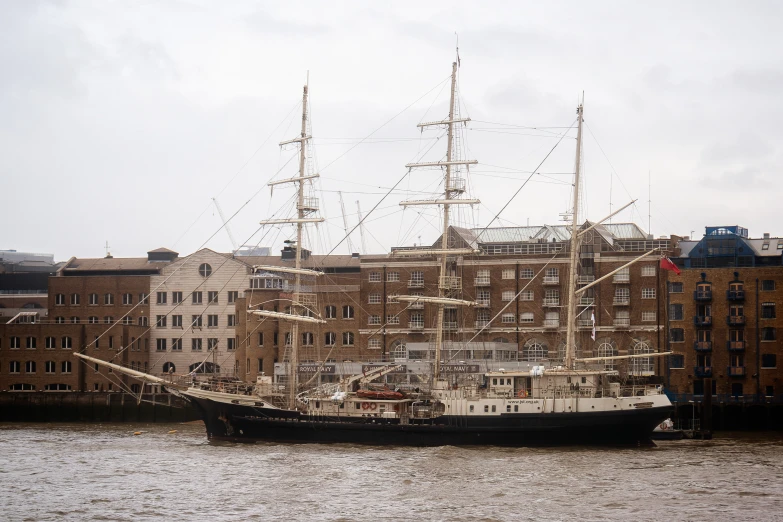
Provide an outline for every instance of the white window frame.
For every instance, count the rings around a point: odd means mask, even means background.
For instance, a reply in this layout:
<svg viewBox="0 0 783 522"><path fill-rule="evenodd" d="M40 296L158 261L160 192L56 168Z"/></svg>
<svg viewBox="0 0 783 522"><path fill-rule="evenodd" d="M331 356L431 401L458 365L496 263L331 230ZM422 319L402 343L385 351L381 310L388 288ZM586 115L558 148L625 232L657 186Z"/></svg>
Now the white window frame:
<svg viewBox="0 0 783 522"><path fill-rule="evenodd" d="M501 322L504 324L514 324L515 322L515 314L513 313L503 313L501 317Z"/></svg>
<svg viewBox="0 0 783 522"><path fill-rule="evenodd" d="M511 279L515 279L515 269L503 269L501 274L501 278L505 280Z"/></svg>
<svg viewBox="0 0 783 522"><path fill-rule="evenodd" d="M653 286L653 288L642 288L642 299L655 299L656 297L656 290Z"/></svg>
<svg viewBox="0 0 783 522"><path fill-rule="evenodd" d="M368 281L372 283L373 282L382 282L382 277L380 272L370 272L369 274Z"/></svg>

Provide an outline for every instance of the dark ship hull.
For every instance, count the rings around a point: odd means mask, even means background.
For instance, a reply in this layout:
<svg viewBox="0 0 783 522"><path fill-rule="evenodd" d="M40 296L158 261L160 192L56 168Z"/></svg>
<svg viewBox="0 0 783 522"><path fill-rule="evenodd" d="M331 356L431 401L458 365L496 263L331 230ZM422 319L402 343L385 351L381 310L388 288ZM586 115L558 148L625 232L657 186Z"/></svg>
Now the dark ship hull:
<svg viewBox="0 0 783 522"><path fill-rule="evenodd" d="M650 437L654 428L672 414L673 406L620 411L530 414L526 413L511 413L494 416L457 416L445 415L432 419L410 419L406 424L395 418L312 416L289 410L279 410L221 403L205 399L190 397L201 414L210 439L241 441L265 441L319 443L354 443L378 445L399 445L422 446L457 445L546 446L559 445L632 445L651 444Z"/></svg>

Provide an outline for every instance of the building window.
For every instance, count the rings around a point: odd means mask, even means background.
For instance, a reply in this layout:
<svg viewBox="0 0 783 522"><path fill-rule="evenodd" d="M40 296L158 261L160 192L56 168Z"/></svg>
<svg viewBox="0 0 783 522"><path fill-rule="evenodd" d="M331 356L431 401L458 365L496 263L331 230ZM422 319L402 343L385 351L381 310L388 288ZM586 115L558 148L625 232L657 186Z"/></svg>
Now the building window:
<svg viewBox="0 0 783 522"><path fill-rule="evenodd" d="M513 291L503 291L502 294L502 298L501 296L502 301L512 301L514 298L515 292Z"/></svg>
<svg viewBox="0 0 783 522"><path fill-rule="evenodd" d="M337 343L336 342L336 334L333 332L326 332L324 335L324 342L325 346L332 346Z"/></svg>
<svg viewBox="0 0 783 522"><path fill-rule="evenodd" d="M113 317L111 316L105 316L104 319L104 324L112 324L114 321Z"/></svg>
<svg viewBox="0 0 783 522"><path fill-rule="evenodd" d="M776 329L773 327L762 327L761 330L761 341L776 341Z"/></svg>
<svg viewBox="0 0 783 522"><path fill-rule="evenodd" d="M70 318L70 322L73 324L79 324L80 322L80 318L77 316L73 316Z"/></svg>
<svg viewBox="0 0 783 522"><path fill-rule="evenodd" d="M88 297L88 304L91 305L97 305L99 304L99 300L98 295L97 293L90 293Z"/></svg>
<svg viewBox="0 0 783 522"><path fill-rule="evenodd" d="M643 288L642 291L642 299L655 299L656 295L656 289L654 288Z"/></svg>
<svg viewBox="0 0 783 522"><path fill-rule="evenodd" d="M21 338L17 336L14 336L10 337L10 348L13 349L20 349L21 347Z"/></svg>
<svg viewBox="0 0 783 522"><path fill-rule="evenodd" d="M216 338L208 338L208 340L207 347L209 351L212 351L217 350L218 346L218 339Z"/></svg>
<svg viewBox="0 0 783 522"><path fill-rule="evenodd" d="M125 316L124 318L123 316L122 323L125 325L129 325L133 324L133 318L130 316Z"/></svg>
<svg viewBox="0 0 783 522"><path fill-rule="evenodd" d="M133 303L132 294L128 293L124 293L122 297L122 304L125 305L132 305Z"/></svg>
<svg viewBox="0 0 783 522"><path fill-rule="evenodd" d="M354 310L353 306L349 305L344 305L342 311L342 318L345 319L353 319L354 317Z"/></svg>
<svg viewBox="0 0 783 522"><path fill-rule="evenodd" d="M196 327L201 328L202 326L202 316L200 315L192 315L191 326L192 327Z"/></svg>
<svg viewBox="0 0 783 522"><path fill-rule="evenodd" d="M520 271L520 279L532 279L534 275L533 269L531 268L521 268Z"/></svg>
<svg viewBox="0 0 783 522"><path fill-rule="evenodd" d="M56 365L55 361L46 361L45 364L45 373L48 374L54 374L56 371Z"/></svg>
<svg viewBox="0 0 783 522"><path fill-rule="evenodd" d="M65 305L65 295L63 294L56 294L55 301L55 305Z"/></svg>
<svg viewBox="0 0 783 522"><path fill-rule="evenodd" d="M503 314L502 315L502 323L511 324L515 323L515 314L511 313L505 313Z"/></svg>
<svg viewBox="0 0 783 522"><path fill-rule="evenodd" d="M64 349L72 349L72 341L71 337L66 336L61 338L61 348Z"/></svg>
<svg viewBox="0 0 783 522"><path fill-rule="evenodd" d="M530 312L520 313L520 321L518 322L525 324L532 324L534 321L534 313Z"/></svg>
<svg viewBox="0 0 783 522"><path fill-rule="evenodd" d="M387 315L387 324L392 325L398 325L400 324L400 320L398 315Z"/></svg>
<svg viewBox="0 0 783 522"><path fill-rule="evenodd" d="M680 354L673 354L669 356L669 364L670 368L675 369L684 369L685 365L684 364L684 355Z"/></svg>
<svg viewBox="0 0 783 522"><path fill-rule="evenodd" d="M387 303L394 304L398 303L397 299L397 295L399 294L393 293L387 295L386 300Z"/></svg>
<svg viewBox="0 0 783 522"><path fill-rule="evenodd" d="M684 289L683 283L681 282L671 282L670 285L670 293L683 293Z"/></svg>
<svg viewBox="0 0 783 522"><path fill-rule="evenodd" d="M381 340L377 338L370 338L368 342L368 349L378 350L382 348Z"/></svg>
<svg viewBox="0 0 783 522"><path fill-rule="evenodd" d="M302 346L313 346L314 342L314 337L312 333L310 332L303 332L301 335L302 342Z"/></svg>
<svg viewBox="0 0 783 522"><path fill-rule="evenodd" d="M88 323L91 324L98 324L99 322L99 318L96 316L92 316L88 317Z"/></svg>
<svg viewBox="0 0 783 522"><path fill-rule="evenodd" d="M389 271L391 272L387 272L387 276L386 278L387 282L397 282L400 280L400 276L399 272L393 271Z"/></svg>
<svg viewBox="0 0 783 522"><path fill-rule="evenodd" d="M193 292L192 295L192 304L202 304L203 295L201 291L197 291L199 292Z"/></svg>
<svg viewBox="0 0 783 522"><path fill-rule="evenodd" d="M519 301L533 301L534 299L534 292L531 290L525 290L520 293Z"/></svg>
<svg viewBox="0 0 783 522"><path fill-rule="evenodd" d="M191 343L192 347L192 351L201 351L202 349L202 339L200 338L193 338Z"/></svg>
<svg viewBox="0 0 783 522"><path fill-rule="evenodd" d="M412 271L410 275L410 281L413 286L423 286L424 282L424 275L423 271Z"/></svg>
<svg viewBox="0 0 783 522"><path fill-rule="evenodd" d="M776 354L762 354L761 359L761 367L767 369L772 369L776 368Z"/></svg>
<svg viewBox="0 0 783 522"><path fill-rule="evenodd" d="M771 319L776 317L775 308L775 303L771 302L765 302L761 304L761 319Z"/></svg>
<svg viewBox="0 0 783 522"><path fill-rule="evenodd" d="M656 275L656 269L654 265L643 265L641 269L641 275L645 277L654 276Z"/></svg>
<svg viewBox="0 0 783 522"><path fill-rule="evenodd" d="M603 341L599 346L597 352L597 357L612 357L616 355L616 351L615 347L613 343L609 341ZM603 361L604 370L610 371L615 369L615 360L611 359L607 359Z"/></svg>
<svg viewBox="0 0 783 522"><path fill-rule="evenodd" d="M9 366L9 372L12 374L19 374L21 366L19 361L10 361Z"/></svg>
<svg viewBox="0 0 783 522"><path fill-rule="evenodd" d="M352 332L343 332L342 337L342 341L343 346L353 346L354 344L354 333Z"/></svg>
<svg viewBox="0 0 783 522"><path fill-rule="evenodd" d="M55 349L56 347L56 342L55 337L46 337L45 340L45 348L48 349Z"/></svg>
<svg viewBox="0 0 783 522"><path fill-rule="evenodd" d="M234 314L231 314L227 315L227 326L230 327L235 327L236 325L236 315Z"/></svg>
<svg viewBox="0 0 783 522"><path fill-rule="evenodd" d="M336 307L333 305L329 305L325 307L325 317L328 319L335 319L336 317Z"/></svg>
<svg viewBox="0 0 783 522"><path fill-rule="evenodd" d="M139 303L144 304L149 304L149 294L145 293L140 293L139 296Z"/></svg>
<svg viewBox="0 0 783 522"><path fill-rule="evenodd" d="M208 327L211 328L217 328L218 326L218 315L208 315Z"/></svg>
<svg viewBox="0 0 783 522"><path fill-rule="evenodd" d="M80 303L80 295L75 293L70 295L70 304L73 305L79 305Z"/></svg>
<svg viewBox="0 0 783 522"><path fill-rule="evenodd" d="M141 316L138 318L138 322L139 326L148 326L148 318L145 316Z"/></svg>
<svg viewBox="0 0 783 522"><path fill-rule="evenodd" d="M61 316L57 316L55 319L55 323L58 324L63 324L67 321L65 321L65 317Z"/></svg>
<svg viewBox="0 0 783 522"><path fill-rule="evenodd" d="M114 303L114 298L113 294L107 292L104 296L104 304L107 305L113 305Z"/></svg>
<svg viewBox="0 0 783 522"><path fill-rule="evenodd" d="M172 292L172 303L174 304L178 304L182 302L182 292L180 291L176 291Z"/></svg>
<svg viewBox="0 0 783 522"><path fill-rule="evenodd" d="M641 316L643 322L655 322L656 320L656 312L654 311L642 311Z"/></svg>
<svg viewBox="0 0 783 522"><path fill-rule="evenodd" d="M379 293L370 293L368 297L368 303L371 304L381 304L381 294Z"/></svg>
<svg viewBox="0 0 783 522"><path fill-rule="evenodd" d="M33 349L37 348L37 338L32 336L27 336L26 339L26 348L29 349Z"/></svg>
<svg viewBox="0 0 783 522"><path fill-rule="evenodd" d="M381 323L381 317L378 315L371 315L369 316L368 317L368 325L380 325Z"/></svg>
<svg viewBox="0 0 783 522"><path fill-rule="evenodd" d="M382 281L380 272L373 272L369 273L369 282L380 282Z"/></svg>
<svg viewBox="0 0 783 522"><path fill-rule="evenodd" d="M217 304L218 302L218 292L216 291L208 291L208 304Z"/></svg>
<svg viewBox="0 0 783 522"><path fill-rule="evenodd" d="M172 320L172 327L177 327L181 328L182 326L182 315L173 315L171 316Z"/></svg>
<svg viewBox="0 0 783 522"><path fill-rule="evenodd" d="M263 346L264 344L264 334L263 332L259 332L257 336L257 345L259 346Z"/></svg>
<svg viewBox="0 0 783 522"><path fill-rule="evenodd" d="M156 339L156 351L160 351L159 352L168 350L167 349L167 343L166 339L158 338L160 339Z"/></svg>
<svg viewBox="0 0 783 522"><path fill-rule="evenodd" d="M159 305L168 303L167 302L167 292L163 292L159 291L156 295L156 301Z"/></svg>
<svg viewBox="0 0 783 522"><path fill-rule="evenodd" d="M238 291L229 291L227 294L228 299L228 303L231 304L236 302L238 298Z"/></svg>
<svg viewBox="0 0 783 522"><path fill-rule="evenodd" d="M774 291L775 289L775 281L773 280L762 280L761 283L761 290L764 291Z"/></svg>
<svg viewBox="0 0 783 522"><path fill-rule="evenodd" d="M684 342L684 329L680 328L671 328L670 331L670 341L673 342Z"/></svg>
<svg viewBox="0 0 783 522"><path fill-rule="evenodd" d="M515 277L515 270L513 269L503 269L501 273L502 279L514 279Z"/></svg>
<svg viewBox="0 0 783 522"><path fill-rule="evenodd" d="M205 263L204 263L199 266L198 271L201 276L206 278L210 276L212 272L212 268L209 264Z"/></svg>
<svg viewBox="0 0 783 522"><path fill-rule="evenodd" d="M157 315L156 318L156 327L161 328L165 328L167 324L167 316L165 315Z"/></svg>
<svg viewBox="0 0 783 522"><path fill-rule="evenodd" d="M36 362L34 361L26 361L25 364L25 372L29 374L33 374L36 373Z"/></svg>
<svg viewBox="0 0 783 522"><path fill-rule="evenodd" d="M66 374L70 374L72 370L72 365L71 361L65 361L61 362L61 373Z"/></svg>
<svg viewBox="0 0 783 522"><path fill-rule="evenodd" d="M669 320L683 320L684 316L683 305L681 304L671 304L669 312Z"/></svg>
<svg viewBox="0 0 783 522"><path fill-rule="evenodd" d="M182 339L178 338L176 339L171 339L171 350L174 351L182 351Z"/></svg>

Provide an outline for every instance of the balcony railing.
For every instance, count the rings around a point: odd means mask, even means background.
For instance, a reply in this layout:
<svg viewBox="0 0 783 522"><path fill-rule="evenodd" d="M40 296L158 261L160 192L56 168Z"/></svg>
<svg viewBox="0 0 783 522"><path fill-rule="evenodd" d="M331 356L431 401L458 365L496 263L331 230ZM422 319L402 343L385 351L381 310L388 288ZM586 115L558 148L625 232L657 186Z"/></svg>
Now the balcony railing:
<svg viewBox="0 0 783 522"><path fill-rule="evenodd" d="M408 308L411 309L423 309L424 307L424 303L420 302L414 302L410 304Z"/></svg>
<svg viewBox="0 0 783 522"><path fill-rule="evenodd" d="M443 324L443 329L446 330L453 331L458 329L458 323L455 321L444 321Z"/></svg>
<svg viewBox="0 0 783 522"><path fill-rule="evenodd" d="M462 284L461 277L449 276L439 276L439 288L445 290L462 290Z"/></svg>
<svg viewBox="0 0 783 522"><path fill-rule="evenodd" d="M422 321L409 321L409 328L419 330L424 328L424 322Z"/></svg>
<svg viewBox="0 0 783 522"><path fill-rule="evenodd" d="M695 326L711 326L712 324L712 316L707 315L709 316L694 316L693 320Z"/></svg>
<svg viewBox="0 0 783 522"><path fill-rule="evenodd" d="M490 307L490 299L488 298L479 298L475 300L476 305L474 306L481 308L486 308Z"/></svg>
<svg viewBox="0 0 783 522"><path fill-rule="evenodd" d="M615 274L613 277L613 283L629 283L630 281L630 275L628 274Z"/></svg>
<svg viewBox="0 0 783 522"><path fill-rule="evenodd" d="M630 325L630 318L615 318L614 321L614 326L620 328L628 328Z"/></svg>
<svg viewBox="0 0 783 522"><path fill-rule="evenodd" d="M695 377L700 378L712 378L712 366L697 366L693 368Z"/></svg>
<svg viewBox="0 0 783 522"><path fill-rule="evenodd" d="M422 279L410 279L408 283L408 288L420 288L424 287L424 280Z"/></svg>
<svg viewBox="0 0 783 522"><path fill-rule="evenodd" d="M546 307L555 307L560 305L560 302L559 297L545 297L543 301L543 305Z"/></svg>
<svg viewBox="0 0 783 522"><path fill-rule="evenodd" d="M745 297L745 290L729 290L726 292L727 300L732 301L744 301Z"/></svg>
<svg viewBox="0 0 783 522"><path fill-rule="evenodd" d="M746 320L744 315L737 315L731 316L727 316L727 324L733 326L738 326L745 325Z"/></svg>
<svg viewBox="0 0 783 522"><path fill-rule="evenodd" d="M559 284L559 275L553 275L555 276L549 275L551 276L544 276L543 280L543 284L546 285L555 285Z"/></svg>
<svg viewBox="0 0 783 522"><path fill-rule="evenodd" d="M711 352L712 350L712 342L710 341L695 341L694 344L694 349L699 352Z"/></svg>
<svg viewBox="0 0 783 522"><path fill-rule="evenodd" d="M618 306L628 306L630 303L630 297L628 296L615 296L613 300L613 305Z"/></svg>
<svg viewBox="0 0 783 522"><path fill-rule="evenodd" d="M475 323L475 330L479 330L488 326L490 322L491 321L485 320L476 320Z"/></svg>
<svg viewBox="0 0 783 522"><path fill-rule="evenodd" d="M727 366L727 375L730 377L746 377L746 366Z"/></svg>
<svg viewBox="0 0 783 522"><path fill-rule="evenodd" d="M560 324L559 323L559 319L544 319L544 328L558 328Z"/></svg>
<svg viewBox="0 0 783 522"><path fill-rule="evenodd" d="M580 328L591 328L592 326L592 320L590 319L581 319L581 318L577 320L577 326Z"/></svg>
<svg viewBox="0 0 783 522"><path fill-rule="evenodd" d="M595 275L589 274L580 274L577 278L577 283L580 284L588 284L594 281L595 279Z"/></svg>
<svg viewBox="0 0 783 522"><path fill-rule="evenodd" d="M578 305L581 306L593 306L595 302L595 299L591 297L580 297L579 300Z"/></svg>
<svg viewBox="0 0 783 522"><path fill-rule="evenodd" d="M693 296L694 294L694 300L699 301L708 301L712 300L712 291L710 290L695 290Z"/></svg>
<svg viewBox="0 0 783 522"><path fill-rule="evenodd" d="M475 286L489 286L490 284L490 277L488 276L479 276L475 278Z"/></svg>
<svg viewBox="0 0 783 522"><path fill-rule="evenodd" d="M745 341L727 341L727 349L730 351L734 351L736 352L745 350Z"/></svg>

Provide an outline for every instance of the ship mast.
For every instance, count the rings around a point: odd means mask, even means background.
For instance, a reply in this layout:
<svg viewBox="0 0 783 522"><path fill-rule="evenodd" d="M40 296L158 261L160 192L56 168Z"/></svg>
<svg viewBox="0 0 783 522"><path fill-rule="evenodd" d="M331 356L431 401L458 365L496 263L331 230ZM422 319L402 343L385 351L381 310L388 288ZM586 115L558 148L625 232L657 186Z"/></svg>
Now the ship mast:
<svg viewBox="0 0 783 522"><path fill-rule="evenodd" d="M568 299L565 365L567 369L573 369L576 349L575 329L576 309L576 297L577 265L579 244L578 221L578 210L580 179L582 126L583 120L583 103L577 107L578 120L576 150L575 173L573 195L573 209L571 235L568 292Z"/></svg>

